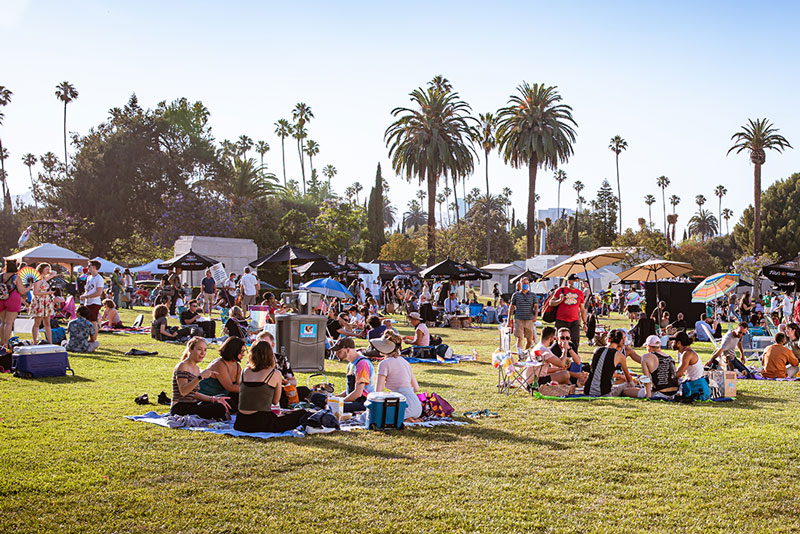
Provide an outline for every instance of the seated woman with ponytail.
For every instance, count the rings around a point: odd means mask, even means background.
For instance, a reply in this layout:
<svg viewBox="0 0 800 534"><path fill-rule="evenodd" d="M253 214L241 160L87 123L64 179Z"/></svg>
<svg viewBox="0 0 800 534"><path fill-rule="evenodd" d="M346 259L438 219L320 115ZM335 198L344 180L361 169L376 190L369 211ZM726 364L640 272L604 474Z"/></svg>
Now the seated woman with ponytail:
<svg viewBox="0 0 800 534"><path fill-rule="evenodd" d="M406 359L400 356L400 350L402 346L402 337L396 332L390 330L384 332L381 338L370 339L370 345L385 358L378 364L376 392L381 392L385 389L402 394L406 398L407 406L405 414L407 421L417 422L422 413L422 405L417 395L420 388L409 363Z"/></svg>
<svg viewBox="0 0 800 534"><path fill-rule="evenodd" d="M283 377L281 372L277 370L275 357L271 345L266 341L257 341L250 349L247 365L242 372L239 390L239 411L234 424L234 429L243 432L253 433L258 432L281 433L300 426L301 420L309 413L304 410L298 410L286 412L279 416L272 411L272 405L278 405L281 398Z"/></svg>
<svg viewBox="0 0 800 534"><path fill-rule="evenodd" d="M194 337L188 341L180 363L173 370L172 387L171 415L196 415L205 419L212 419L221 420L225 419L229 408L227 403L228 397L217 397L204 394L199 392L199 385L202 380L208 378L217 378L219 373L209 368L201 372L198 365L206 355L206 341L200 337Z"/></svg>

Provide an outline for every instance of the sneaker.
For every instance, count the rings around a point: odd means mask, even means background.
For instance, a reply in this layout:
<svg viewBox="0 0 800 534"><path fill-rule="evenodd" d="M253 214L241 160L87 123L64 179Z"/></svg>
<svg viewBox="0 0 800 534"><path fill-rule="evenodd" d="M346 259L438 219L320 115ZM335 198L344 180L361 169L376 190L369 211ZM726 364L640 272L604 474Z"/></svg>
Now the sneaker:
<svg viewBox="0 0 800 534"><path fill-rule="evenodd" d="M333 428L323 427L309 427L307 426L305 430L305 434L325 434L333 432L337 429Z"/></svg>
<svg viewBox="0 0 800 534"><path fill-rule="evenodd" d="M135 398L135 403L139 405L148 405L150 404L148 395L149 394L145 393Z"/></svg>
<svg viewBox="0 0 800 534"><path fill-rule="evenodd" d="M158 404L163 405L171 405L171 400L163 390L159 395L157 400Z"/></svg>

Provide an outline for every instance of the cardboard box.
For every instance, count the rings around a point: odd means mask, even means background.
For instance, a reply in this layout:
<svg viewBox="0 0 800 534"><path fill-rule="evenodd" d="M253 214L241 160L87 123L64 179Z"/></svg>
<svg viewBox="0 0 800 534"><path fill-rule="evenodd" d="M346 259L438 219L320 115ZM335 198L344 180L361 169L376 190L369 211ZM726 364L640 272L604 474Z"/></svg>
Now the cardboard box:
<svg viewBox="0 0 800 534"><path fill-rule="evenodd" d="M712 398L723 397L736 397L737 380L735 371L724 371L716 370L706 372L706 376L708 380Z"/></svg>
<svg viewBox="0 0 800 534"><path fill-rule="evenodd" d="M342 397L329 397L327 401L327 405L336 419L341 423L344 412L343 405L344 405L344 401Z"/></svg>

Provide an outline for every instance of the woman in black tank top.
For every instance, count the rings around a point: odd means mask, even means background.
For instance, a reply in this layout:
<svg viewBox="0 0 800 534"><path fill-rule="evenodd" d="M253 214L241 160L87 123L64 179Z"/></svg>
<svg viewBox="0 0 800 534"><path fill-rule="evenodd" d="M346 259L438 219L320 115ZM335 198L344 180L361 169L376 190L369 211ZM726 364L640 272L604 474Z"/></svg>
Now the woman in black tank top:
<svg viewBox="0 0 800 534"><path fill-rule="evenodd" d="M622 393L622 388L614 389L614 375L617 365L621 366L627 383L632 383L632 379L628 370L625 355L619 350L624 348L623 341L625 334L622 330L613 330L609 333L607 346L596 349L592 359L590 372L584 387L584 394L590 396L599 396L618 395Z"/></svg>

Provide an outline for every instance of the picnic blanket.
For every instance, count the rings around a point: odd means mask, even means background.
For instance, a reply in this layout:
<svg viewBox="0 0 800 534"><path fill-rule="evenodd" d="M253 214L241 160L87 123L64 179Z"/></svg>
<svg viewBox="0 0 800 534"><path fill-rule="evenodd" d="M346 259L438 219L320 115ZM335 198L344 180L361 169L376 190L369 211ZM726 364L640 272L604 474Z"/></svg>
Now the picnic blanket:
<svg viewBox="0 0 800 534"><path fill-rule="evenodd" d="M134 327L129 327L114 328L106 327L101 327L98 332L101 333L121 333L144 334L150 334L151 329L149 326L145 327Z"/></svg>
<svg viewBox="0 0 800 534"><path fill-rule="evenodd" d="M534 392L534 397L538 399L555 400L586 400L609 399L643 400L641 399L635 399L631 397L595 397L582 394L574 394L561 397L557 396L549 396L543 395L537 392ZM711 398L710 401L717 402L730 402L736 399L727 397L726 397ZM680 399L667 400L665 399L645 399L645 400L665 402L681 402ZM698 401L701 402L709 402L707 401Z"/></svg>
<svg viewBox="0 0 800 534"><path fill-rule="evenodd" d="M408 356L403 357L410 363L446 363L451 364L458 363L461 361L476 361L476 357L473 355L466 355L452 354L454 355L450 358L439 359L435 358L419 358Z"/></svg>
<svg viewBox="0 0 800 534"><path fill-rule="evenodd" d="M757 380L780 381L796 381L800 380L800 377L794 376L796 377L777 378L773 378L763 377L760 371L752 371L751 376L741 375L737 374L737 380Z"/></svg>
<svg viewBox="0 0 800 534"><path fill-rule="evenodd" d="M235 414L230 421L215 421L202 419L196 416L172 416L168 413L160 414L154 411L150 411L142 415L124 416L129 420L154 424L166 428L174 428L240 437L250 437L264 440L281 437L296 437L301 438L307 436L302 430L295 429L281 433L253 433L241 432L234 429ZM405 423L404 427L461 426L469 423L459 421L455 421L449 418L438 418L434 417L418 423ZM365 430L363 422L355 418L343 423L341 427L341 431ZM176 426L187 422L189 426Z"/></svg>

